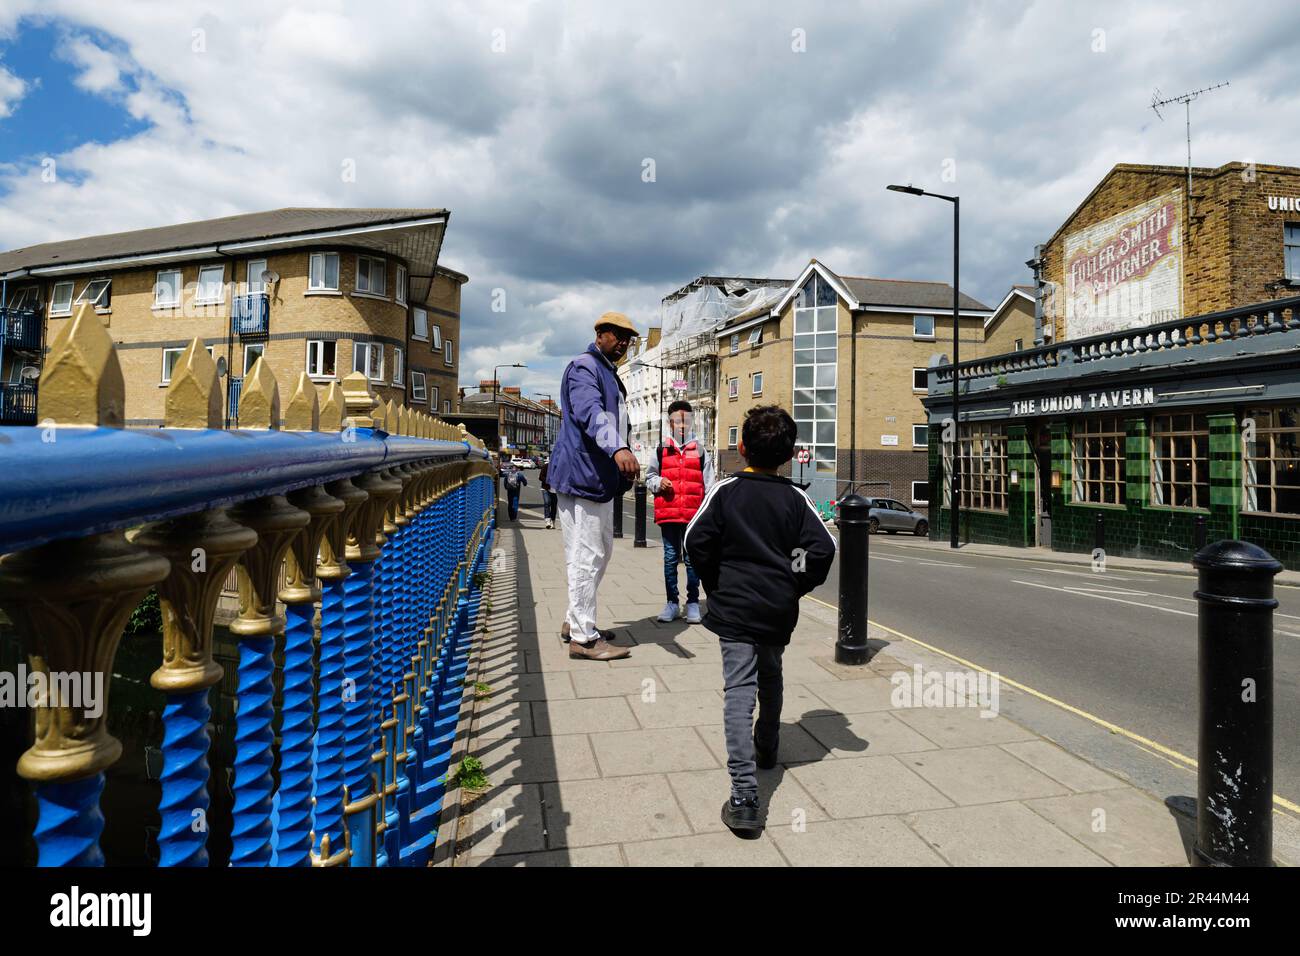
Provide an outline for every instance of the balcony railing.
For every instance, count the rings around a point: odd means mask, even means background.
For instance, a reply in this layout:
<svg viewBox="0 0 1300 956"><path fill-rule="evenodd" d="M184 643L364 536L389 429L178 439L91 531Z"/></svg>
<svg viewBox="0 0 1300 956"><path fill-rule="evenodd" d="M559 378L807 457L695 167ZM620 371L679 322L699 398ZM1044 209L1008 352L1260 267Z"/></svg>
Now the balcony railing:
<svg viewBox="0 0 1300 956"><path fill-rule="evenodd" d="M3 339L4 347L33 352L40 351L42 344L42 316L37 310L7 308L0 308L0 335Z"/></svg>
<svg viewBox="0 0 1300 956"><path fill-rule="evenodd" d="M231 321L232 333L242 336L266 335L269 331L269 298L266 292L233 296L231 307Z"/></svg>
<svg viewBox="0 0 1300 956"><path fill-rule="evenodd" d="M239 402L242 389L243 378L229 378L227 393L227 417L233 422L237 422L238 418Z"/></svg>
<svg viewBox="0 0 1300 956"><path fill-rule="evenodd" d="M1300 297L1289 298L1110 333L1069 340L1055 344L963 362L957 365L960 381L973 392L1042 376L1042 371L1067 366L1087 366L1087 370L1132 358L1211 345L1300 332ZM941 391L945 385L951 390L953 365L943 365L930 368L930 391ZM1058 374L1076 374L1086 369L1076 368Z"/></svg>
<svg viewBox="0 0 1300 956"><path fill-rule="evenodd" d="M123 429L123 379L114 346L94 313L83 308L52 345L40 385L41 412L54 419L48 428L0 428L6 463L0 485L0 603L50 690L35 697L34 741L18 762L17 773L32 785L39 815L32 835L40 865L102 865L100 793L122 747L108 731L108 688L125 623L151 587L159 595L163 624L151 686L165 695L157 839L160 866L207 865L209 789L219 785L209 774L209 691L224 675L213 655L213 612L232 567L239 576L240 613L229 629L239 641L230 831L232 866L423 865L434 845L485 563L492 538L493 472L481 443L428 415L377 401L360 374L330 385L322 405L310 380L300 375L280 419L280 391L267 364L256 362L243 389L241 430L222 430L217 370L200 339L194 339L173 368L162 429ZM83 695L59 690L101 685L98 710Z"/></svg>
<svg viewBox="0 0 1300 956"><path fill-rule="evenodd" d="M34 425L36 421L36 389L34 385L24 384L0 384L0 425Z"/></svg>

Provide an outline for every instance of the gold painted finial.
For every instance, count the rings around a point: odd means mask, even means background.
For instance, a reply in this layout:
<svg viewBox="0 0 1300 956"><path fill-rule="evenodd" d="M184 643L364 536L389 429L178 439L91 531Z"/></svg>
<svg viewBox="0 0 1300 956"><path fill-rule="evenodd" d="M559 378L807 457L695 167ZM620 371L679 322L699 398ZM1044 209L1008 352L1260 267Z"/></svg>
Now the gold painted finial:
<svg viewBox="0 0 1300 956"><path fill-rule="evenodd" d="M376 427L388 432L391 434L396 434L397 422L397 406L394 400L390 399L381 406L382 421L376 422Z"/></svg>
<svg viewBox="0 0 1300 956"><path fill-rule="evenodd" d="M239 403L238 415L240 429L279 429L280 407L278 384L264 357L259 357L245 377Z"/></svg>
<svg viewBox="0 0 1300 956"><path fill-rule="evenodd" d="M38 421L50 420L62 425L84 425L120 428L124 425L125 387L121 367L112 342L102 323L87 303L82 303L76 314L55 337L45 361L38 389Z"/></svg>
<svg viewBox="0 0 1300 956"><path fill-rule="evenodd" d="M319 419L319 430L326 432L337 432L342 430L345 413L345 406L343 394L338 381L331 381L326 391L324 403L320 406Z"/></svg>
<svg viewBox="0 0 1300 956"><path fill-rule="evenodd" d="M319 400L316 389L307 373L303 371L299 375L293 395L288 404L285 415L285 429L292 431L320 431L320 413Z"/></svg>
<svg viewBox="0 0 1300 956"><path fill-rule="evenodd" d="M177 359L165 397L164 427L198 429L219 428L223 426L222 393L215 363L200 338L196 336Z"/></svg>
<svg viewBox="0 0 1300 956"><path fill-rule="evenodd" d="M369 382L363 372L355 371L345 377L342 384L345 412L345 419L350 419L350 424L356 427L375 427L375 409L377 398L370 388Z"/></svg>

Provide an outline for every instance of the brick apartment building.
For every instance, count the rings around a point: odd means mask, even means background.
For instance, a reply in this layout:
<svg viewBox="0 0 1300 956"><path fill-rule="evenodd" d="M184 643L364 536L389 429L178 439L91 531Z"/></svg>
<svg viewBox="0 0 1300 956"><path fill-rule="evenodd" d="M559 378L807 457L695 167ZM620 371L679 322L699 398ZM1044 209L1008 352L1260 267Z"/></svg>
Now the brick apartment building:
<svg viewBox="0 0 1300 956"><path fill-rule="evenodd" d="M4 321L0 359L0 420L7 424L34 423L36 378L44 348L81 303L92 305L116 344L126 382L126 423L141 427L161 424L165 391L175 359L196 335L225 365L227 424L237 426L241 379L259 357L269 364L282 388L290 387L305 370L321 388L355 370L365 370L380 398L437 412L454 408L457 393L460 289L467 277L437 264L449 213L441 209L284 209L50 243L0 253L0 316Z"/></svg>
<svg viewBox="0 0 1300 956"><path fill-rule="evenodd" d="M558 405L548 398L538 402L524 396L519 386L502 386L492 380L481 380L478 392L461 395L461 408L465 411L496 411L500 450L512 455L526 455L549 454L559 429L560 413Z"/></svg>
<svg viewBox="0 0 1300 956"><path fill-rule="evenodd" d="M956 448L939 441L953 369L932 369L929 399L931 484L944 488L932 506L932 536L946 536L952 519L948 489L955 456L963 482L960 535L968 540L1187 560L1204 541L1235 537L1259 543L1290 567L1300 567L1300 297L1300 168L1235 163L1189 170L1182 167L1118 165L1089 194L1035 254L1037 346L963 362L958 371L964 398Z"/></svg>

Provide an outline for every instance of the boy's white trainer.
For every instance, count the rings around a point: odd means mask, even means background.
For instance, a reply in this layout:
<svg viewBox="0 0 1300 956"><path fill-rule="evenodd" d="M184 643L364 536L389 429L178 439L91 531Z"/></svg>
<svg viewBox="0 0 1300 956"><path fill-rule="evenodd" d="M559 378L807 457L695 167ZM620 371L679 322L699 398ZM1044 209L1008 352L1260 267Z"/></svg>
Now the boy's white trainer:
<svg viewBox="0 0 1300 956"><path fill-rule="evenodd" d="M668 623L674 621L677 617L679 613L679 608L677 604L668 601L657 619L659 622Z"/></svg>
<svg viewBox="0 0 1300 956"><path fill-rule="evenodd" d="M699 603L695 602L690 602L686 604L686 619L689 624L697 624L701 623L702 619Z"/></svg>

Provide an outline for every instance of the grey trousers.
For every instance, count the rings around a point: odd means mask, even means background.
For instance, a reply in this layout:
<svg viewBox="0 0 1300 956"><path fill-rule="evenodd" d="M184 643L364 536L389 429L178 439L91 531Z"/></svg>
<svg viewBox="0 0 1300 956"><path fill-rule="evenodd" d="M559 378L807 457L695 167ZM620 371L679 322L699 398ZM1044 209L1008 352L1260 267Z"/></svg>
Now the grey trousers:
<svg viewBox="0 0 1300 956"><path fill-rule="evenodd" d="M724 638L720 640L724 681L724 731L733 796L754 796L758 790L754 747L756 742L764 750L774 750L778 744L783 694L782 659L784 647L752 644ZM757 724L752 719L757 698L759 713Z"/></svg>

